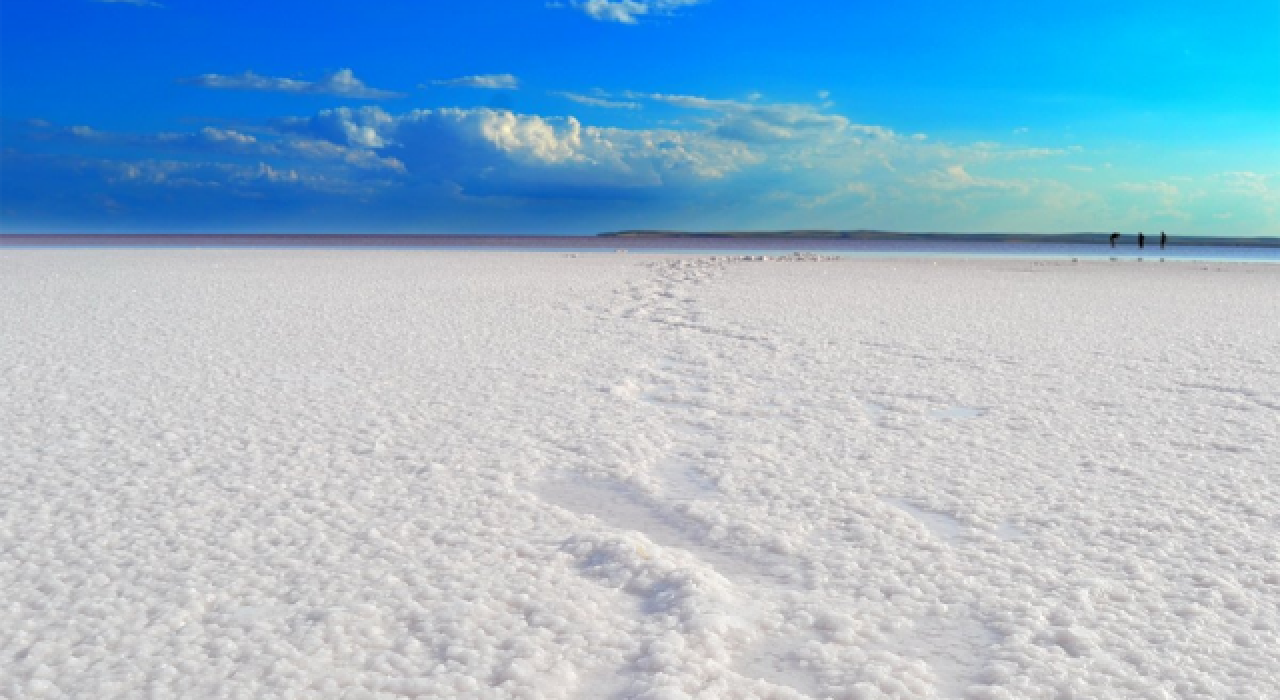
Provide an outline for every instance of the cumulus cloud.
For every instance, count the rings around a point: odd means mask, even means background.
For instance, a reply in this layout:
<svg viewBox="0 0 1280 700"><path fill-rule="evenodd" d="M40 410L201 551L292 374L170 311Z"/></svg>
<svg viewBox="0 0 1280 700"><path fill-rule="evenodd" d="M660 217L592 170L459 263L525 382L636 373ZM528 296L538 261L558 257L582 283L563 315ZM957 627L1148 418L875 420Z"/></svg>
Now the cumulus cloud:
<svg viewBox="0 0 1280 700"><path fill-rule="evenodd" d="M445 87L457 87L487 89L514 90L519 88L519 81L517 77L511 74L486 74L467 76L445 80L433 80L430 85Z"/></svg>
<svg viewBox="0 0 1280 700"><path fill-rule="evenodd" d="M627 109L634 110L642 108L640 103L632 101L625 101L613 100L606 97L585 95L563 91L553 91L550 94L564 98L579 104L608 109Z"/></svg>
<svg viewBox="0 0 1280 700"><path fill-rule="evenodd" d="M356 77L351 69L342 69L313 82L286 78L268 77L249 71L234 75L207 74L181 80L180 83L211 89L255 91L307 95L328 95L359 99L383 99L404 97L403 93L369 87Z"/></svg>
<svg viewBox="0 0 1280 700"><path fill-rule="evenodd" d="M669 15L681 8L700 4L706 0L574 0L571 5L595 20L628 24L637 24L642 17L650 16ZM564 7L563 3L555 6Z"/></svg>
<svg viewBox="0 0 1280 700"><path fill-rule="evenodd" d="M377 107L365 107L356 109L344 108L324 110L311 117L292 117L275 120L274 125L279 129L286 132L307 134L336 143L358 147L376 149L386 145L383 135L394 129L395 121L391 115Z"/></svg>

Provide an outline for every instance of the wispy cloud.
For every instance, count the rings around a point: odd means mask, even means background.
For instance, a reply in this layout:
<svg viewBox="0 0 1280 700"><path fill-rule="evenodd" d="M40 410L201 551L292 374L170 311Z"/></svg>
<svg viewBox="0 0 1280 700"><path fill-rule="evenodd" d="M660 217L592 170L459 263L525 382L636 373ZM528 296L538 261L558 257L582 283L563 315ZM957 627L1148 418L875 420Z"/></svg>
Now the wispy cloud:
<svg viewBox="0 0 1280 700"><path fill-rule="evenodd" d="M234 75L207 74L181 80L180 83L211 89L255 91L305 95L328 95L359 99L383 99L405 97L403 93L369 87L356 77L351 69L342 69L313 82L293 79L263 76L249 71Z"/></svg>
<svg viewBox="0 0 1280 700"><path fill-rule="evenodd" d="M553 91L550 94L564 98L579 104L595 107L610 109L629 109L633 110L641 108L641 104L633 101L621 101L609 99L605 97L584 95L565 91Z"/></svg>
<svg viewBox="0 0 1280 700"><path fill-rule="evenodd" d="M1145 211L1148 216L1169 217L1185 220L1191 219L1192 215L1187 206L1204 196L1205 192L1197 187L1180 186L1165 180L1144 182L1121 182L1115 186L1117 190L1135 196L1135 204Z"/></svg>
<svg viewBox="0 0 1280 700"><path fill-rule="evenodd" d="M151 0L90 0L93 2L107 4L122 4L143 7L148 7L161 8L166 7L162 4Z"/></svg>
<svg viewBox="0 0 1280 700"><path fill-rule="evenodd" d="M452 79L431 81L430 85L445 87L455 87L506 90L514 90L519 88L519 81L517 77L511 74L485 74L460 77Z"/></svg>
<svg viewBox="0 0 1280 700"><path fill-rule="evenodd" d="M1226 186L1229 191L1264 199L1280 198L1279 193L1272 187L1271 182L1276 176L1246 171L1233 171L1219 174L1217 178Z"/></svg>
<svg viewBox="0 0 1280 700"><path fill-rule="evenodd" d="M700 4L706 0L574 0L570 6L576 8L595 20L625 24L637 24L643 17L669 15L683 7ZM551 7L564 7L564 3L554 3Z"/></svg>
<svg viewBox="0 0 1280 700"><path fill-rule="evenodd" d="M136 134L102 131L78 124L60 131L59 137L87 144L131 147L148 151L197 153L224 156L247 156L289 161L330 162L367 170L403 171L403 166L396 159L379 156L367 146L354 139L351 146L337 144L326 139L290 137L264 139L237 130L206 127L194 132L163 132L147 134Z"/></svg>
<svg viewBox="0 0 1280 700"><path fill-rule="evenodd" d="M823 113L818 107L802 104L769 103L709 98L700 96L629 92L625 96L631 99L642 99L667 104L679 108L719 113L709 121L718 137L750 143L791 141L805 137L831 135L848 130L857 131L869 136L877 135L882 130L877 127L863 127L852 124L846 117Z"/></svg>
<svg viewBox="0 0 1280 700"><path fill-rule="evenodd" d="M1005 180L974 175L968 172L964 165L954 164L930 172L918 177L908 178L908 182L918 186L930 189L949 191L975 189L1013 190L1025 193L1029 188L1029 183L1019 180Z"/></svg>

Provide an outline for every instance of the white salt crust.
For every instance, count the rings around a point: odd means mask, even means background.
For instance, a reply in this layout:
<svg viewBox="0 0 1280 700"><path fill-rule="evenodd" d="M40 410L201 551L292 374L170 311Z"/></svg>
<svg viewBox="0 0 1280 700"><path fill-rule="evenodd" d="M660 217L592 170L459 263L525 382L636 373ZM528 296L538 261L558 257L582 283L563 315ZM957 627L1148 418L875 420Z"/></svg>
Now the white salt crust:
<svg viewBox="0 0 1280 700"><path fill-rule="evenodd" d="M1280 697L1280 267L1187 263L670 258L653 256L356 251L0 250L0 696L8 698L1250 698Z"/></svg>

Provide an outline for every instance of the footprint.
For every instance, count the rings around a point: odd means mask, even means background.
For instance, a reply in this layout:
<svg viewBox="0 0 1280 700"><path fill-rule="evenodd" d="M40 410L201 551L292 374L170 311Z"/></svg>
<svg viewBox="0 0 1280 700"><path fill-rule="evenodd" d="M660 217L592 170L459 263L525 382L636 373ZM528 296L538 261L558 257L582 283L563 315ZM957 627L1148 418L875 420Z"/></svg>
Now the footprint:
<svg viewBox="0 0 1280 700"><path fill-rule="evenodd" d="M616 529L638 532L660 546L681 549L693 555L732 582L794 585L803 578L802 573L792 564L768 552L739 552L702 542L694 533L699 527L695 522L673 511L663 508L636 488L613 480L561 477L544 481L534 491L543 500L581 515L591 516Z"/></svg>
<svg viewBox="0 0 1280 700"><path fill-rule="evenodd" d="M999 636L987 626L968 614L957 614L919 619L908 631L889 642L888 649L900 657L923 660L932 672L938 697L947 698L964 698L968 688L977 682L983 669L992 658L992 651L1000 642Z"/></svg>
<svg viewBox="0 0 1280 700"><path fill-rule="evenodd" d="M951 541L966 534L966 527L957 519L949 515L928 510L912 504L902 499L890 498L884 498L885 502L903 511L925 526L932 534L946 541Z"/></svg>
<svg viewBox="0 0 1280 700"><path fill-rule="evenodd" d="M657 465L656 473L664 486L662 493L664 499L670 501L714 500L719 497L720 493L715 483L686 461L673 457Z"/></svg>
<svg viewBox="0 0 1280 700"><path fill-rule="evenodd" d="M826 697L823 685L810 666L810 659L804 648L813 639L806 637L776 637L768 639L741 655L735 665L738 672L745 676L762 680L774 685L792 689L804 696L817 698Z"/></svg>

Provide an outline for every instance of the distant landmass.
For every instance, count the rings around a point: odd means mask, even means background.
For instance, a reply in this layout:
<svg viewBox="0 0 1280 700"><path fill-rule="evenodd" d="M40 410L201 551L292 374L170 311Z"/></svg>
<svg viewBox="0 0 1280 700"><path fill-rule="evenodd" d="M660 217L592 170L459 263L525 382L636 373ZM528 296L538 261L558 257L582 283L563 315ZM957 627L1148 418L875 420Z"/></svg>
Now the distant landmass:
<svg viewBox="0 0 1280 700"><path fill-rule="evenodd" d="M635 239L688 238L751 239L774 239L883 241L1029 243L1052 244L1108 244L1112 232L1019 233L899 232L863 229L859 230L788 230L766 231L713 231L699 232L664 230L628 230L597 234L602 237ZM1169 242L1181 245L1269 247L1280 247L1280 237L1241 237L1181 236L1169 235ZM1137 233L1121 233L1121 240L1128 242L1136 239ZM1148 242L1159 243L1159 232L1146 234Z"/></svg>

